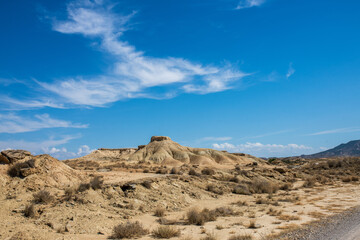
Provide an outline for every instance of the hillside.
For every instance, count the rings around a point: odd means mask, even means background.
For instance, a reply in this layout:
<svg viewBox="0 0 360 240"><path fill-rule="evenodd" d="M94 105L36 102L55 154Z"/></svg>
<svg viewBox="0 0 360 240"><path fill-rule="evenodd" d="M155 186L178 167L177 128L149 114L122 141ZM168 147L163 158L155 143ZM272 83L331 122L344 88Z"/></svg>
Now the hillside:
<svg viewBox="0 0 360 240"><path fill-rule="evenodd" d="M100 162L108 161L112 162L121 160L136 163L141 163L158 164L170 166L179 166L183 164L190 164L201 165L216 166L240 164L247 164L255 162L261 163L263 160L250 155L238 153L236 154L229 153L225 151L219 151L211 149L201 148L195 148L183 146L171 140L171 137L161 136L153 136L147 145L141 145L136 148L107 149L101 148L87 155L80 158L67 160L64 162L75 168L75 162L83 165L85 161L93 161L95 165Z"/></svg>
<svg viewBox="0 0 360 240"><path fill-rule="evenodd" d="M301 157L309 159L316 158L323 158L338 157L351 156L353 157L360 156L360 140L355 140L344 144L340 144L340 145L328 150L314 154L308 155L302 155Z"/></svg>

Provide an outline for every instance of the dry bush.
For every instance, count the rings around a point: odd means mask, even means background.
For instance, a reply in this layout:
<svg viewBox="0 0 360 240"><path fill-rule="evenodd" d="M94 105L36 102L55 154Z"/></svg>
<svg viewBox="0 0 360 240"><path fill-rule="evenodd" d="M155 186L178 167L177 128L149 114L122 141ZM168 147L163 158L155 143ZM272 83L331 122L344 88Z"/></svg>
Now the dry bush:
<svg viewBox="0 0 360 240"><path fill-rule="evenodd" d="M270 208L267 213L268 215L273 216L278 216L282 214L282 211L280 210L276 210L272 208Z"/></svg>
<svg viewBox="0 0 360 240"><path fill-rule="evenodd" d="M257 227L256 221L255 220L251 220L249 224L248 228L252 229L256 229Z"/></svg>
<svg viewBox="0 0 360 240"><path fill-rule="evenodd" d="M214 221L216 220L216 214L212 211L210 211L210 210L206 208L201 211L200 211L197 209L192 209L187 212L187 220L188 224L201 225L203 225L205 222Z"/></svg>
<svg viewBox="0 0 360 240"><path fill-rule="evenodd" d="M306 177L304 184L303 182L303 187L310 188L314 186L315 186L316 180L316 178L314 177L308 177L307 179Z"/></svg>
<svg viewBox="0 0 360 240"><path fill-rule="evenodd" d="M25 206L24 212L23 212L25 217L34 218L35 218L36 214L35 205L33 204L29 204Z"/></svg>
<svg viewBox="0 0 360 240"><path fill-rule="evenodd" d="M92 187L94 190L101 189L104 182L103 178L100 176L95 176L90 182L91 189Z"/></svg>
<svg viewBox="0 0 360 240"><path fill-rule="evenodd" d="M154 216L158 217L162 217L165 216L165 209L161 207L157 207L159 208L156 208L154 212Z"/></svg>
<svg viewBox="0 0 360 240"><path fill-rule="evenodd" d="M271 194L272 193L276 193L278 190L278 186L275 184L269 181L265 180L256 179L250 183L250 190L254 193L267 193Z"/></svg>
<svg viewBox="0 0 360 240"><path fill-rule="evenodd" d="M229 239L227 240L251 240L253 239L252 235L248 234L243 234L245 235L236 235L229 237Z"/></svg>
<svg viewBox="0 0 360 240"><path fill-rule="evenodd" d="M243 206L247 206L248 205L246 201L240 201L242 200L238 201L233 203L231 203L240 207Z"/></svg>
<svg viewBox="0 0 360 240"><path fill-rule="evenodd" d="M256 204L269 204L269 200L262 198L257 198L256 200Z"/></svg>
<svg viewBox="0 0 360 240"><path fill-rule="evenodd" d="M164 238L166 239L174 237L180 236L181 231L177 228L172 226L160 226L152 232L153 236L157 238Z"/></svg>
<svg viewBox="0 0 360 240"><path fill-rule="evenodd" d="M169 171L165 168L160 168L162 169L158 169L156 172L156 174L167 174L168 172Z"/></svg>
<svg viewBox="0 0 360 240"><path fill-rule="evenodd" d="M148 189L151 189L152 185L153 184L149 181L145 181L141 183L141 185Z"/></svg>
<svg viewBox="0 0 360 240"><path fill-rule="evenodd" d="M196 176L199 174L194 170L196 169L191 168L188 173L188 174L192 176Z"/></svg>
<svg viewBox="0 0 360 240"><path fill-rule="evenodd" d="M173 167L170 172L170 174L180 174L180 168L178 167Z"/></svg>
<svg viewBox="0 0 360 240"><path fill-rule="evenodd" d="M76 188L74 187L67 187L64 191L65 196L65 200L68 201L75 197L76 192Z"/></svg>
<svg viewBox="0 0 360 240"><path fill-rule="evenodd" d="M201 173L204 175L214 175L215 173L216 172L212 169L208 168L203 168L205 169L202 169Z"/></svg>
<svg viewBox="0 0 360 240"><path fill-rule="evenodd" d="M240 184L234 187L232 192L235 194L249 195L251 194L249 189L248 185L242 184Z"/></svg>
<svg viewBox="0 0 360 240"><path fill-rule="evenodd" d="M292 183L285 183L280 186L280 190L282 190L287 191L291 189L293 185Z"/></svg>
<svg viewBox="0 0 360 240"><path fill-rule="evenodd" d="M149 173L151 171L149 169L145 169L144 168L143 173Z"/></svg>
<svg viewBox="0 0 360 240"><path fill-rule="evenodd" d="M53 197L49 192L45 190L42 190L37 193L33 194L33 201L36 203L47 203L51 202L54 198Z"/></svg>
<svg viewBox="0 0 360 240"><path fill-rule="evenodd" d="M239 212L235 212L232 208L228 207L219 207L211 211L216 215L214 216L218 217L222 216L220 217L233 216L241 214Z"/></svg>
<svg viewBox="0 0 360 240"><path fill-rule="evenodd" d="M206 234L208 235L200 239L203 240L217 240L218 238L213 234Z"/></svg>
<svg viewBox="0 0 360 240"><path fill-rule="evenodd" d="M277 217L279 220L287 221L296 220L300 220L300 217L298 216L290 215L282 214Z"/></svg>
<svg viewBox="0 0 360 240"><path fill-rule="evenodd" d="M207 191L212 192L216 194L222 195L224 194L223 190L222 190L213 184L208 184L206 188Z"/></svg>
<svg viewBox="0 0 360 240"><path fill-rule="evenodd" d="M78 188L77 191L79 192L83 192L89 190L91 186L90 183L81 183Z"/></svg>
<svg viewBox="0 0 360 240"><path fill-rule="evenodd" d="M147 229L144 229L143 225L137 221L135 222L129 222L120 224L114 227L112 236L110 237L116 239L128 238L132 238L141 237L149 233Z"/></svg>
<svg viewBox="0 0 360 240"><path fill-rule="evenodd" d="M16 163L10 166L7 172L10 177L17 177L22 178L26 177L22 174L22 170L24 169L33 168L34 166L34 160L30 160L25 162Z"/></svg>
<svg viewBox="0 0 360 240"><path fill-rule="evenodd" d="M357 181L355 182L359 181L359 177L355 176L352 176L352 181Z"/></svg>

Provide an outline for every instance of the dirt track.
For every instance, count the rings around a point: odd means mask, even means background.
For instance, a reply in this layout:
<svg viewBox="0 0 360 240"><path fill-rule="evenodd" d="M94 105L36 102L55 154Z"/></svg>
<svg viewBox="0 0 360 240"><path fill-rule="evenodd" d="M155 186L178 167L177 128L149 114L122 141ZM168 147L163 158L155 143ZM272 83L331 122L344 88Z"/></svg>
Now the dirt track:
<svg viewBox="0 0 360 240"><path fill-rule="evenodd" d="M326 218L318 223L293 232L285 235L287 236L283 236L295 240L360 240L360 206L358 206L339 214Z"/></svg>

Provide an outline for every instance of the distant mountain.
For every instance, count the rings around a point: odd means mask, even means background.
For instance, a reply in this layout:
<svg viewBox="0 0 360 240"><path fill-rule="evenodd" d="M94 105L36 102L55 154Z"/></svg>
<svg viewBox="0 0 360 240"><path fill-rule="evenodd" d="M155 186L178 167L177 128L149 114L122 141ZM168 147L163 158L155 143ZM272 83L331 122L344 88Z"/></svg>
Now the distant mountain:
<svg viewBox="0 0 360 240"><path fill-rule="evenodd" d="M313 158L325 158L334 157L353 156L360 156L360 140L355 140L349 142L345 144L340 144L340 145L328 150L321 152L309 155L302 155L301 157L310 159Z"/></svg>

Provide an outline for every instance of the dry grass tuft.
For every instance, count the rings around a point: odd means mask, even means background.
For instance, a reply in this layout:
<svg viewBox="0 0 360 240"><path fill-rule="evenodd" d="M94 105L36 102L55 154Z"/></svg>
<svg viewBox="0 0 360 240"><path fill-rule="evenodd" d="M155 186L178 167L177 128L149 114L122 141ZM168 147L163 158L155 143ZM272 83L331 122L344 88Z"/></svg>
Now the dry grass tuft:
<svg viewBox="0 0 360 240"><path fill-rule="evenodd" d="M26 205L24 211L24 216L27 217L31 218L35 218L36 214L35 205L33 204L28 204L30 205Z"/></svg>
<svg viewBox="0 0 360 240"><path fill-rule="evenodd" d="M209 209L206 208L201 211L200 211L197 209L192 209L187 212L187 220L188 224L198 225L202 225L206 222L213 221L215 221L217 217L216 216L215 212L209 210Z"/></svg>
<svg viewBox="0 0 360 240"><path fill-rule="evenodd" d="M90 182L91 189L92 187L94 190L101 189L104 181L102 177L101 176L97 176L93 178Z"/></svg>
<svg viewBox="0 0 360 240"><path fill-rule="evenodd" d="M166 238L166 239L174 237L180 236L180 230L175 227L171 226L160 226L152 232L153 236L157 238Z"/></svg>
<svg viewBox="0 0 360 240"><path fill-rule="evenodd" d="M47 191L46 190L43 190L39 191L40 192L34 194L33 197L34 197L33 201L36 203L50 203L54 199L52 195Z"/></svg>
<svg viewBox="0 0 360 240"><path fill-rule="evenodd" d="M112 236L110 237L115 239L132 238L141 237L149 233L147 229L144 229L143 225L137 221L135 222L129 222L120 224L114 227Z"/></svg>
<svg viewBox="0 0 360 240"><path fill-rule="evenodd" d="M156 208L154 212L154 216L159 217L164 217L165 215L165 209L163 207L159 207L157 208Z"/></svg>
<svg viewBox="0 0 360 240"><path fill-rule="evenodd" d="M218 238L214 235L216 234L206 234L208 235L200 239L203 240L217 240Z"/></svg>
<svg viewBox="0 0 360 240"><path fill-rule="evenodd" d="M227 240L251 240L253 239L252 235L248 234L243 234L245 235L236 235L229 237L229 239Z"/></svg>
<svg viewBox="0 0 360 240"><path fill-rule="evenodd" d="M297 220L300 220L300 217L298 216L283 214L280 215L276 217L280 220L287 221Z"/></svg>

